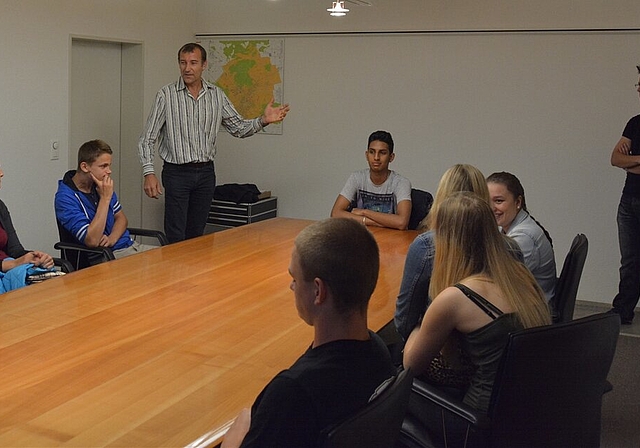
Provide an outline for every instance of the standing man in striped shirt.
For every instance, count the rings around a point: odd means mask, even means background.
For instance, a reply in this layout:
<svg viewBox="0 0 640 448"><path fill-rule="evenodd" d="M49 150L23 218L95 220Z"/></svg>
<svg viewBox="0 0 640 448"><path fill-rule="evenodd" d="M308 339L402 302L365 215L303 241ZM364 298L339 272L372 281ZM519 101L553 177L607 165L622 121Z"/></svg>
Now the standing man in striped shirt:
<svg viewBox="0 0 640 448"><path fill-rule="evenodd" d="M177 82L164 86L158 93L138 145L144 179L144 190L148 197L157 198L163 193L161 185L154 172L153 160L155 143L158 139L158 154L163 159L162 182L166 190L164 225L166 236L171 243L203 235L215 187L214 159L216 152L216 137L221 125L233 136L242 138L251 136L269 124L283 120L289 111L289 105L274 107L273 100L267 105L262 116L251 120L244 119L236 110L222 90L202 79L202 73L207 68L206 51L200 44L188 43L179 50L178 57L181 76Z"/></svg>

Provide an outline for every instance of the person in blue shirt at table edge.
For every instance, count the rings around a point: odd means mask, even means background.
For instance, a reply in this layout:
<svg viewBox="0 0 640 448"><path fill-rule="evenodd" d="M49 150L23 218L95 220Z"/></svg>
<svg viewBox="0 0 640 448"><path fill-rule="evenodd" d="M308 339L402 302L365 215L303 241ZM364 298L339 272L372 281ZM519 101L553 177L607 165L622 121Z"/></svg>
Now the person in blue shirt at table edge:
<svg viewBox="0 0 640 448"><path fill-rule="evenodd" d="M18 238L17 233L13 225L9 211L4 202L0 200L0 272L5 273L13 268L24 264L31 263L35 266L49 269L53 267L54 263L53 259L49 254L39 251L31 251L25 250ZM4 173L0 165L0 186L1 181L4 176Z"/></svg>

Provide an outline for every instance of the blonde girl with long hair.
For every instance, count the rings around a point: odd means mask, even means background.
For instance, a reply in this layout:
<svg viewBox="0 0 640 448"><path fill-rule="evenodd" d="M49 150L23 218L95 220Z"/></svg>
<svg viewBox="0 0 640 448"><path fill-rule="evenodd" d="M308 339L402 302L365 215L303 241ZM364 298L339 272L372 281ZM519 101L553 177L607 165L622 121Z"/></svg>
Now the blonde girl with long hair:
<svg viewBox="0 0 640 448"><path fill-rule="evenodd" d="M397 299L394 322L398 332L405 341L411 332L419 323L428 306L429 298L429 286L431 277L435 247L434 240L434 232L430 230L433 219L443 201L454 193L464 191L473 192L483 199L489 202L489 193L485 177L480 170L471 165L465 164L456 164L448 169L441 177L431 210L421 225L424 233L419 234L411 244L407 254L401 285Z"/></svg>
<svg viewBox="0 0 640 448"><path fill-rule="evenodd" d="M459 366L472 366L463 402L479 410L487 410L497 367L509 333L515 330L550 324L551 316L544 296L535 279L524 265L511 255L495 223L495 218L487 201L471 193L457 193L442 202L434 218L436 241L435 258L429 294L434 298L424 316L421 326L412 332L405 346L403 362L417 375L428 373L444 364L453 371ZM433 364L437 358L442 363Z"/></svg>

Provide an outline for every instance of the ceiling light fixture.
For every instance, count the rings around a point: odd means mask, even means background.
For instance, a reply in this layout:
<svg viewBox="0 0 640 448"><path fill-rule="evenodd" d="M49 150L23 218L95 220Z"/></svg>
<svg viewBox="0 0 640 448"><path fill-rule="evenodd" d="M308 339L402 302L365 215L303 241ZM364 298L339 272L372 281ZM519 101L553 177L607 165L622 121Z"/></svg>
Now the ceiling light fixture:
<svg viewBox="0 0 640 448"><path fill-rule="evenodd" d="M349 9L344 8L344 1L335 1L333 2L332 3L332 8L328 8L327 11L331 13L329 15L338 17L339 16L345 16L348 11L349 13Z"/></svg>

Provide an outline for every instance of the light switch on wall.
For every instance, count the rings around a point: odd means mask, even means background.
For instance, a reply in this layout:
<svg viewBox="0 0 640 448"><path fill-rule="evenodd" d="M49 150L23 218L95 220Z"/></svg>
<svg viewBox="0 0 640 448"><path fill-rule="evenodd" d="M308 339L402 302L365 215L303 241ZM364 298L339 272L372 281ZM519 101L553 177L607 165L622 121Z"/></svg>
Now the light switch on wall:
<svg viewBox="0 0 640 448"><path fill-rule="evenodd" d="M58 160L59 158L59 142L56 140L51 140L50 145L50 159L53 160Z"/></svg>

